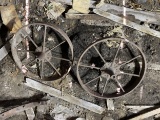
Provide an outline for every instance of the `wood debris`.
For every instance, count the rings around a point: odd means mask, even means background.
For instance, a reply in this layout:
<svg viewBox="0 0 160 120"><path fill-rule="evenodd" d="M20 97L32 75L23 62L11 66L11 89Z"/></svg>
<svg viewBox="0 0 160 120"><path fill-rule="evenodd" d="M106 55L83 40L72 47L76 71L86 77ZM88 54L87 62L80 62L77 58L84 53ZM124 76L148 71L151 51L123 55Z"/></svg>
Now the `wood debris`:
<svg viewBox="0 0 160 120"><path fill-rule="evenodd" d="M151 105L145 105L147 106L143 105L125 105L125 106L128 110L129 111L133 113L137 113L143 110L155 107L157 106Z"/></svg>
<svg viewBox="0 0 160 120"><path fill-rule="evenodd" d="M113 21L124 25L132 28L145 33L156 37L160 38L160 32L159 32L155 30L153 30L148 27L137 24L129 20L128 20L125 18L120 17L116 15L112 14L108 12L104 12L104 11L98 9L94 9L94 13L98 14L99 15L109 19ZM125 19L126 22L125 23L123 22Z"/></svg>
<svg viewBox="0 0 160 120"><path fill-rule="evenodd" d="M19 114L18 113L32 108L42 104L45 104L45 102L34 102L30 103L16 107L8 111L4 112L0 114L0 120L4 120L15 115L15 114Z"/></svg>
<svg viewBox="0 0 160 120"><path fill-rule="evenodd" d="M73 4L72 0L51 0L54 1L59 2L63 4L69 5L73 5ZM95 8L96 1L91 0L90 3L90 8ZM83 0L82 1L83 3Z"/></svg>
<svg viewBox="0 0 160 120"><path fill-rule="evenodd" d="M3 24L7 26L12 33L16 33L18 29L20 29L22 26L22 24L15 9L15 6L13 5L7 5L9 6L5 6L1 8L1 15L3 23Z"/></svg>
<svg viewBox="0 0 160 120"><path fill-rule="evenodd" d="M126 12L126 14L125 18L127 18L127 19L132 21L133 20L137 19L141 21L143 21L147 23L149 23L160 24L160 20L159 22L160 17L160 13L156 12L144 11L137 10L124 7L117 6L115 5L107 4L103 4L102 6L97 9L104 11L105 11L118 16L123 16L124 8Z"/></svg>
<svg viewBox="0 0 160 120"><path fill-rule="evenodd" d="M82 0L73 0L73 9L79 12L84 13L89 13L90 1L91 0L84 0L86 1Z"/></svg>
<svg viewBox="0 0 160 120"><path fill-rule="evenodd" d="M52 1L54 2L51 2L47 8L47 17L52 20L55 19L56 21L58 17L65 11L65 7L60 3L56 2Z"/></svg>
<svg viewBox="0 0 160 120"><path fill-rule="evenodd" d="M11 49L10 44L10 42L8 42L1 48L0 49L0 62L7 54L8 56L8 52L9 53Z"/></svg>
<svg viewBox="0 0 160 120"><path fill-rule="evenodd" d="M101 114L105 111L105 109L95 104L85 101L74 96L67 94L63 94L63 96L61 91L49 86L36 81L29 78L26 78L26 82L24 83L25 85L40 91L50 94L52 96L54 96L61 99L71 103L79 106L89 110L96 113Z"/></svg>
<svg viewBox="0 0 160 120"><path fill-rule="evenodd" d="M160 108L156 108L158 109L155 109L146 113L140 115L136 117L129 119L130 120L142 120L155 115L160 113Z"/></svg>

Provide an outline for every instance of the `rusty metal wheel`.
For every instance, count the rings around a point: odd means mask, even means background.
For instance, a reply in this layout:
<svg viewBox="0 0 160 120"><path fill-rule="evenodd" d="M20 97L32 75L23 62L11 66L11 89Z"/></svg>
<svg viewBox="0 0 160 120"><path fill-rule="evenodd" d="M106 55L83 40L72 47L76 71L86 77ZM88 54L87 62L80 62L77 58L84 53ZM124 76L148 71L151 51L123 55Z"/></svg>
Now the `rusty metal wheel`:
<svg viewBox="0 0 160 120"><path fill-rule="evenodd" d="M16 63L19 68L26 76L36 78L36 79L47 80L47 81L59 79L64 77L67 75L71 68L73 60L73 47L71 42L66 33L65 33L60 29L57 27L53 25L51 26L46 24L38 23L34 23L23 27L19 30L18 31L13 38L12 45L11 43L12 54L14 59Z"/></svg>
<svg viewBox="0 0 160 120"><path fill-rule="evenodd" d="M145 57L143 53L139 47L133 43L127 40L119 38L109 38L98 41L97 41L92 44L83 52L78 61L77 66L77 75L79 82L83 88L85 90L92 95L96 97L104 99L109 98L116 98L131 92L134 88L135 89L142 80L144 76L146 69L146 61Z"/></svg>

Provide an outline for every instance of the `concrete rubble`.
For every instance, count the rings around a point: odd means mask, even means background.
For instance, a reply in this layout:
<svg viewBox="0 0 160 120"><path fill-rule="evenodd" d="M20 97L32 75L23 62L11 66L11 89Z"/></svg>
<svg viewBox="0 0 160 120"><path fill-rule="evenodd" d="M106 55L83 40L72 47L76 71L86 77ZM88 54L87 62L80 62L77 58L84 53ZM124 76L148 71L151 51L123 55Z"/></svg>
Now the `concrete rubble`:
<svg viewBox="0 0 160 120"><path fill-rule="evenodd" d="M54 20L53 19L57 20L57 19L65 10L65 9L64 5L60 4L62 3L52 2L48 5L47 9L47 13L48 19Z"/></svg>

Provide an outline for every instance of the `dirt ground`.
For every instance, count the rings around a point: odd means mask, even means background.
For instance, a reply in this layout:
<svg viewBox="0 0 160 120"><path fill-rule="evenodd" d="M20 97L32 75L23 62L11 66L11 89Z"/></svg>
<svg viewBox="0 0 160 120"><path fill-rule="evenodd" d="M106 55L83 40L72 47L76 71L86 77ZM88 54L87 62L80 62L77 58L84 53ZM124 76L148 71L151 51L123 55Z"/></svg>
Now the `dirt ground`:
<svg viewBox="0 0 160 120"><path fill-rule="evenodd" d="M84 118L87 120L126 120L134 116L140 114L138 113L134 114L125 107L125 105L159 105L160 99L160 84L159 77L160 71L151 70L147 69L145 76L143 80L137 88L131 93L126 95L119 98L113 99L115 108L114 111L108 109L104 114L100 115L87 110L54 97L52 97L44 93L35 90L23 85L24 75L20 71L16 65L10 52L0 63L0 113L22 104L27 103L39 100L48 98L47 105L39 106L34 109L36 117L35 120L58 120L57 117L64 116L68 118L67 120L75 120L79 117ZM108 32L119 26L120 25L112 26L101 26L91 25L93 26L83 24L78 20L66 20L63 14L56 20L51 20L47 18L45 7L46 8L50 2L49 0L31 0L30 7L30 23L39 22L55 24L67 33L71 40L74 47L75 60L79 58L80 55L87 46L89 44L96 40L104 38ZM159 52L160 42L158 38L145 34L135 30L128 27L123 27L124 32L128 39L138 45L144 53L146 57L147 63L151 63L160 64L159 60L160 56ZM96 98L88 94L80 85L76 77L75 66L73 68L68 76L62 81L63 87L63 91L90 102L94 103L107 109L106 100ZM130 1L127 1L127 7L134 8L140 8L143 10L155 10L160 6L154 2L142 0L134 0ZM20 0L17 0L13 2L15 4L17 12L22 21L24 18L24 10L25 2L20 2ZM1 46L9 39L7 35L7 29L3 26L1 26L0 34ZM27 118L25 112L23 112L11 117L6 120L26 120ZM122 1L118 0L106 0L107 3L118 5L122 6ZM46 83L49 84L58 89L62 89L59 86L60 80L56 81ZM40 6L37 3L40 1L45 3L44 7ZM118 36L118 33L113 33L110 37L114 37ZM70 89L68 86L71 81L73 86ZM151 117L145 120L154 120L154 117ZM9 1L5 1L2 5L6 5ZM140 94L143 86L143 92L142 97ZM57 110L61 111L59 113L53 112ZM160 31L160 27L158 26L158 27Z"/></svg>

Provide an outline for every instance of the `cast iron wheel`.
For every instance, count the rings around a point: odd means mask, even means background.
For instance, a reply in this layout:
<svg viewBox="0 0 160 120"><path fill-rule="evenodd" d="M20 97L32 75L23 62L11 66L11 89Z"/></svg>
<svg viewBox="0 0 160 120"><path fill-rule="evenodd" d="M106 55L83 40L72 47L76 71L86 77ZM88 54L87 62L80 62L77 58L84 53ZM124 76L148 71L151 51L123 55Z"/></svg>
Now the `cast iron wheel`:
<svg viewBox="0 0 160 120"><path fill-rule="evenodd" d="M109 38L101 40L100 40L93 43L83 52L78 61L77 66L77 75L79 82L83 88L85 90L92 95L96 97L104 99L111 98L116 98L131 92L131 91L137 87L142 80L144 76L146 69L146 61L145 57L143 53L139 47L133 43L125 39L117 38ZM111 47L110 43L112 43Z"/></svg>
<svg viewBox="0 0 160 120"><path fill-rule="evenodd" d="M28 77L44 80L48 81L63 78L68 74L71 68L73 60L73 47L71 42L67 34L57 27L53 25L51 26L46 24L38 23L34 23L23 27L19 30L18 31L13 38L13 40L11 46L12 54L15 61L20 70Z"/></svg>

